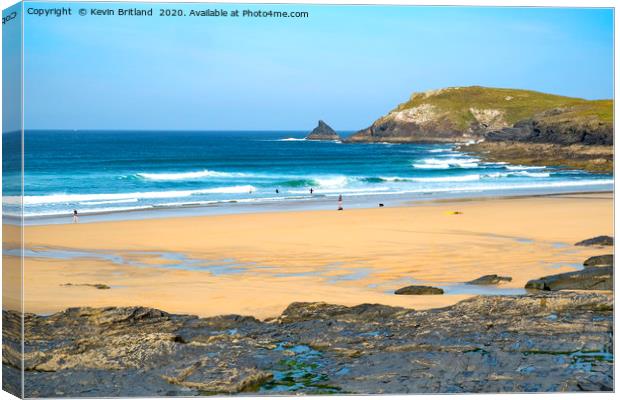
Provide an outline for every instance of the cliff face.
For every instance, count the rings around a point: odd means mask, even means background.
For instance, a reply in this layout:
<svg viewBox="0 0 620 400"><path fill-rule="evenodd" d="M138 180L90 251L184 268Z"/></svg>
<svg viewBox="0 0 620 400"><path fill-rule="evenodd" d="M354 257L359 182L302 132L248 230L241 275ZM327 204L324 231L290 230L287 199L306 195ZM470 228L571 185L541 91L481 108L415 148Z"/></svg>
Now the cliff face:
<svg viewBox="0 0 620 400"><path fill-rule="evenodd" d="M613 127L611 122L606 122L593 113L594 109L579 109L573 108L554 109L538 114L532 118L520 121L510 127L487 133L484 137L490 141L508 141L534 143L547 143L565 145L581 144L586 145L613 145ZM612 107L611 101L608 108Z"/></svg>
<svg viewBox="0 0 620 400"><path fill-rule="evenodd" d="M494 161L505 161L517 164L534 165L553 165L586 170L591 172L606 173L613 173L613 125L611 119L613 105L611 101L592 101L566 107L553 109L537 114L531 118L519 121L512 126L489 132L484 135L485 140L480 143L460 147L462 150L472 152L484 159Z"/></svg>
<svg viewBox="0 0 620 400"><path fill-rule="evenodd" d="M352 135L345 140L350 143L361 142L383 142L400 143L423 142L456 142L469 140L478 136L479 132L475 130L464 132L458 129L449 119L444 116L437 115L433 107L422 107L417 109L408 110L391 114L378 120L371 126Z"/></svg>
<svg viewBox="0 0 620 400"><path fill-rule="evenodd" d="M531 141L541 143L572 144L576 143L593 144L611 144L613 140L612 115L613 104L611 100L591 101L524 90L475 87L455 87L413 94L410 99L376 121L371 126L356 133L345 141L350 142L387 142L400 143L423 142L465 142L478 139Z"/></svg>
<svg viewBox="0 0 620 400"><path fill-rule="evenodd" d="M319 119L318 126L306 136L306 140L341 140L340 136L328 125L323 121Z"/></svg>

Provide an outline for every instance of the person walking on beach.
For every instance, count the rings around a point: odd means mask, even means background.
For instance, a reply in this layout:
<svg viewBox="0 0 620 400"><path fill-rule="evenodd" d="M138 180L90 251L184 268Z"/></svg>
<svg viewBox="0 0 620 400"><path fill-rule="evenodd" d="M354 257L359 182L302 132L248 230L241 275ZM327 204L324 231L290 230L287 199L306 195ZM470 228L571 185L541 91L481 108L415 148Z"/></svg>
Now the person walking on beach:
<svg viewBox="0 0 620 400"><path fill-rule="evenodd" d="M338 209L339 211L343 210L343 198L341 194L340 193L338 200Z"/></svg>
<svg viewBox="0 0 620 400"><path fill-rule="evenodd" d="M77 223L79 222L78 211L74 209L73 212L73 223Z"/></svg>

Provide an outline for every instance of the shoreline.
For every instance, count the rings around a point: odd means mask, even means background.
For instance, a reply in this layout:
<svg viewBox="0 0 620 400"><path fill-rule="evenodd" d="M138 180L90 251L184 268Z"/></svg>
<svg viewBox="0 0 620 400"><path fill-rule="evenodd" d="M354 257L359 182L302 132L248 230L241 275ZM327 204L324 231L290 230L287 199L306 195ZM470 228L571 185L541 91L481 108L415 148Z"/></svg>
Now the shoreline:
<svg viewBox="0 0 620 400"><path fill-rule="evenodd" d="M419 203L414 206L357 209L300 211L146 219L76 224L28 226L24 228L25 248L30 252L24 260L24 284L27 312L48 313L71 307L95 307L141 305L179 313L207 316L237 314L266 318L276 316L292 302L325 302L350 306L365 303L375 303L421 310L447 306L480 293L479 288L464 286L465 282L490 274L513 277L512 281L494 287L498 294L521 293L527 280L579 269L586 258L613 250L572 246L577 242L590 237L613 234L613 192L580 193L474 199ZM397 288L419 284L446 288L445 295L401 296L392 294ZM19 280L19 257L5 252L4 281ZM6 239L18 227L4 225ZM96 284L110 286L107 290L95 289ZM6 293L7 306L12 301Z"/></svg>
<svg viewBox="0 0 620 400"><path fill-rule="evenodd" d="M258 200L251 202L228 201L216 202L212 204L194 204L166 206L146 206L142 208L95 212L86 212L80 213L80 223L87 223L111 221L138 220L184 217L197 217L202 216L289 212L336 209L338 195L329 194L295 199L269 200ZM542 188L544 187L489 190L484 191L466 190L459 192L435 192L431 191L418 193L381 194L349 195L345 196L345 209L367 209L376 208L379 203L385 204L386 208L421 205L425 204L492 199L503 199L571 195L569 194L613 193L613 187L596 190L589 189L575 190L574 186ZM72 212L63 215L23 216L23 224L28 226L61 225L72 223ZM4 215L2 224L19 225L21 220L12 216ZM513 194L505 192L522 192ZM474 194L481 194L477 196L470 196Z"/></svg>

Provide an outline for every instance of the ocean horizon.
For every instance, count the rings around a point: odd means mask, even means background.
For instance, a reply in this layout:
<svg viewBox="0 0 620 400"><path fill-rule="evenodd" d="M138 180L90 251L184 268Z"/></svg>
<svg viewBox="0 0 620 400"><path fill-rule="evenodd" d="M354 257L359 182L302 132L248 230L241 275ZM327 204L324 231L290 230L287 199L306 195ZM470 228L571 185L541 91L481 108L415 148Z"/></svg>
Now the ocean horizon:
<svg viewBox="0 0 620 400"><path fill-rule="evenodd" d="M336 141L306 141L306 131L54 131L34 130L24 132L28 151L25 155L24 217L31 220L69 216L75 209L82 215L119 213L165 209L209 207L210 213L246 212L244 206L271 205L270 209L333 208L341 194L346 205L354 207L401 204L408 201L489 196L613 190L613 176L555 167L514 165L503 162L486 162L475 156L456 150L453 144L346 144ZM20 171L10 170L17 156L4 153L5 173L3 201L6 216L18 216L20 200L19 187L13 186Z"/></svg>

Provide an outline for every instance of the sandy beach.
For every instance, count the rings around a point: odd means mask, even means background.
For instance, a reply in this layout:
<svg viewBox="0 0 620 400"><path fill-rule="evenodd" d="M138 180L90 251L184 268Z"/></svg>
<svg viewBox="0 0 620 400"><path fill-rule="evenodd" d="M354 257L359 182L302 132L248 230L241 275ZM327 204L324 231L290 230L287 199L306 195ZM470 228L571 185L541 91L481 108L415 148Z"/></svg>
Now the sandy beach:
<svg viewBox="0 0 620 400"><path fill-rule="evenodd" d="M309 211L155 219L25 227L25 248L43 255L26 257L24 269L25 311L36 313L49 313L76 306L149 306L172 312L209 316L232 313L267 318L280 314L286 306L295 301L319 301L347 305L375 303L419 309L447 306L476 294L461 283L488 274L509 275L514 279L491 290L518 291L529 279L574 270L588 257L610 251L572 245L576 242L593 236L613 234L613 202L611 193L597 193L515 198L481 199L436 202L406 207L323 211ZM434 296L399 296L392 294L395 289L415 283L444 287L447 294ZM17 257L5 255L4 283L19 280ZM17 309L15 296L4 295L5 308ZM101 290L82 284L105 284L112 288ZM5 226L5 239L15 227Z"/></svg>

